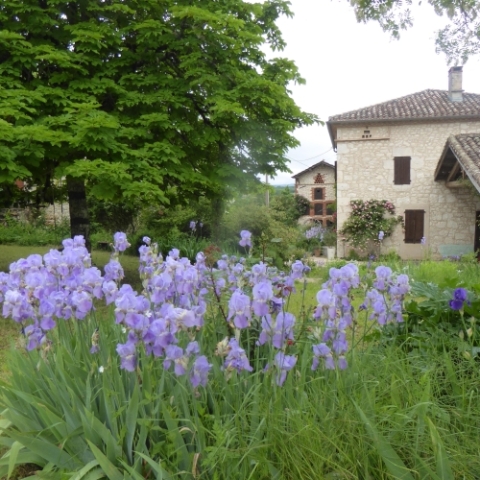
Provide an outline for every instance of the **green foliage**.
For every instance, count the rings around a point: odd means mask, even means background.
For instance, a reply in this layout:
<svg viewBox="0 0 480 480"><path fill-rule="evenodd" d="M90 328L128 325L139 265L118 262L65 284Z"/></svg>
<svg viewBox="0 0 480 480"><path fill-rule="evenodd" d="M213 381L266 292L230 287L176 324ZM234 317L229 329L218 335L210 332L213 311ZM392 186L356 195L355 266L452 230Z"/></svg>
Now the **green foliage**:
<svg viewBox="0 0 480 480"><path fill-rule="evenodd" d="M449 306L449 302L453 297L454 287L440 287L436 284L416 281L412 287L412 298L405 306L405 322L402 324L386 326L384 340L396 342L408 351L424 352L433 349L452 352L454 356L462 354L472 358L477 357L480 353L480 301L470 296L472 300L459 311L452 310Z"/></svg>
<svg viewBox="0 0 480 480"><path fill-rule="evenodd" d="M37 246L48 245L58 247L63 239L69 236L69 226L67 222L62 222L55 227L46 225L41 222L37 225L27 222L23 222L10 219L6 223L0 224L0 244L12 244L24 246Z"/></svg>
<svg viewBox="0 0 480 480"><path fill-rule="evenodd" d="M394 216L395 212L395 208L393 204L385 200L376 200L372 199L367 201L359 200L355 200L351 201L352 212L344 224L341 233L346 237L346 241L355 247L364 248L369 241L378 241L379 232L383 230L385 238L391 235L395 226L401 222L401 218Z"/></svg>
<svg viewBox="0 0 480 480"><path fill-rule="evenodd" d="M90 194L106 202L140 199L151 204L185 203L201 195L221 196L226 184L240 185L257 174L288 170L285 152L298 144L292 133L298 127L317 122L316 116L303 113L290 97L289 84L303 82L294 63L284 58L268 59L263 47L265 41L273 50L282 50L284 43L275 22L281 14L289 15L288 2L274 0L258 3L231 0L223 1L207 0L193 5L191 1L112 0L107 2L61 0L43 3L36 0L0 0L0 88L2 92L0 103L0 183L11 183L18 178L30 180L32 184L44 184L49 176L60 178L66 175L87 179Z"/></svg>
<svg viewBox="0 0 480 480"><path fill-rule="evenodd" d="M113 233L120 231L123 232L134 232L136 227L136 221L142 205L134 200L127 202L122 201L118 202L114 202L103 200L98 200L91 195L88 199L88 208L92 233L100 232L109 232L105 238L111 238Z"/></svg>
<svg viewBox="0 0 480 480"><path fill-rule="evenodd" d="M275 219L290 226L295 226L299 217L305 214L306 205L309 206L309 201L301 197L293 194L290 189L287 188L273 196L270 200L271 215Z"/></svg>
<svg viewBox="0 0 480 480"><path fill-rule="evenodd" d="M245 252L238 245L238 231L247 230L252 233L254 240L254 247L253 254L255 258L271 258L279 267L283 267L284 262L292 259L297 248L303 241L300 229L289 225L288 220L278 212L273 213L271 209L266 207L263 202L263 198L259 195L247 195L237 198L228 204L222 227L222 237L227 250Z"/></svg>
<svg viewBox="0 0 480 480"><path fill-rule="evenodd" d="M193 200L186 205L158 206L149 205L142 208L138 219L139 228L152 238L157 238L161 240L168 236L170 241L186 235L190 235L190 221L197 221L196 235L203 237L210 236L213 219L213 214L211 202L207 199L202 197L197 200Z"/></svg>

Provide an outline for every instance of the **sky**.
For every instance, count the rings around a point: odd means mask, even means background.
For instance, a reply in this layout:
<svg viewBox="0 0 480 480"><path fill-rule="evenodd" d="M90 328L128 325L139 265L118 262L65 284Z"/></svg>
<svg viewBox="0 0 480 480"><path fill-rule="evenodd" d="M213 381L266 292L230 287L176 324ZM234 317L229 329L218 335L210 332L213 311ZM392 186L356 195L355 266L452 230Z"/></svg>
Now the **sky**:
<svg viewBox="0 0 480 480"><path fill-rule="evenodd" d="M347 0L290 0L294 18L282 17L277 23L287 44L283 52L273 54L294 60L307 85L291 85L293 99L304 111L315 114L324 122L330 116L382 102L427 89L448 89L448 66L444 55L435 53L435 32L447 23L446 17L437 16L429 5L411 8L415 23L409 30L402 32L399 40L394 40L375 23L359 24ZM291 176L322 160L334 163L336 155L333 151L326 126L317 125L296 130L295 134L301 145L287 153L292 173L280 173L270 181L273 185L294 184ZM478 59L473 56L463 67L463 88L465 92L480 93L480 55Z"/></svg>

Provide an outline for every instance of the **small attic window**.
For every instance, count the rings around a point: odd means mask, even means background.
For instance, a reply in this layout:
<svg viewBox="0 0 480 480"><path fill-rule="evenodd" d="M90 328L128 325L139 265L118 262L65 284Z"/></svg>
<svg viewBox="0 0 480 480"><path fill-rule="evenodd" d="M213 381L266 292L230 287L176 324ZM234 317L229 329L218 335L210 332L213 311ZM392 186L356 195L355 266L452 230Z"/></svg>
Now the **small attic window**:
<svg viewBox="0 0 480 480"><path fill-rule="evenodd" d="M371 138L372 136L372 135L368 126L366 127L365 128L363 132L362 138Z"/></svg>

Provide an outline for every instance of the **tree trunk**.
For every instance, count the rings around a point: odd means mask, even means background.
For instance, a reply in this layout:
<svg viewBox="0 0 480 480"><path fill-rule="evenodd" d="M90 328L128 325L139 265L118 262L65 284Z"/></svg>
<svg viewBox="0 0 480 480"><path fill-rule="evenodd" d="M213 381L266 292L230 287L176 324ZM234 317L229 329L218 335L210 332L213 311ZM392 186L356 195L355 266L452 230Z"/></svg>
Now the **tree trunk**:
<svg viewBox="0 0 480 480"><path fill-rule="evenodd" d="M212 216L212 237L215 243L219 243L221 240L221 225L223 217L225 203L224 205L224 198L221 196L215 196L211 201L211 206L213 215Z"/></svg>
<svg viewBox="0 0 480 480"><path fill-rule="evenodd" d="M86 196L85 185L84 180L68 176L66 177L68 196L69 201L70 221L71 234L72 238L77 235L82 235L85 239L86 247L90 253L91 249L90 234L90 227Z"/></svg>

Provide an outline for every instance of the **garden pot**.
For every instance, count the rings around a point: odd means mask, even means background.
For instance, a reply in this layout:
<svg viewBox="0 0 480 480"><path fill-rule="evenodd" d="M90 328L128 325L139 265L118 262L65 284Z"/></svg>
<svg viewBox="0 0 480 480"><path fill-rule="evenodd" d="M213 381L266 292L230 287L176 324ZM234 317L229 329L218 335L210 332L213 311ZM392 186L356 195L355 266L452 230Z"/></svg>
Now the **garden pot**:
<svg viewBox="0 0 480 480"><path fill-rule="evenodd" d="M315 248L313 252L315 254L313 255L317 257L321 256L322 250L320 247L319 248Z"/></svg>
<svg viewBox="0 0 480 480"><path fill-rule="evenodd" d="M335 258L335 247L329 246L326 246L322 247L322 254L327 260L331 260Z"/></svg>

